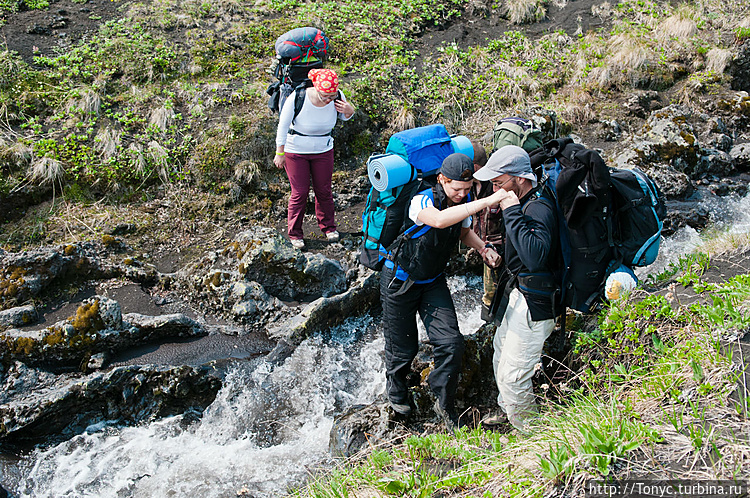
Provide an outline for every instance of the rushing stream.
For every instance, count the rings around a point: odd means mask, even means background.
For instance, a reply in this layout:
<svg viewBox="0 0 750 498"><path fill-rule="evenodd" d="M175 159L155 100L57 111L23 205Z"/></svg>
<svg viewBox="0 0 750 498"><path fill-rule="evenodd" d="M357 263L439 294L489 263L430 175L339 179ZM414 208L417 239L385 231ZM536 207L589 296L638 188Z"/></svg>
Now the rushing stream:
<svg viewBox="0 0 750 498"><path fill-rule="evenodd" d="M355 404L369 404L382 397L386 388L382 357L383 339L377 327L379 318L365 315L305 341L283 364L273 367L262 360L233 362L215 401L201 415L188 413L135 427L121 427L115 420L104 426L90 427L87 432L59 445L34 450L17 461L6 460L3 466L2 484L17 496L30 497L234 497L238 494L259 497L284 496L289 488L302 484L311 472L330 463L328 451L329 432L335 416ZM473 276L450 278L463 334L473 333L481 324L478 307L482 278ZM722 198L709 207L719 225L732 222L732 231L747 232L750 228L750 200ZM695 248L699 241L698 233L688 227L664 241L659 260L640 274L658 272L681 255Z"/></svg>
<svg viewBox="0 0 750 498"><path fill-rule="evenodd" d="M265 497L286 495L288 487L302 484L310 472L329 463L328 444L333 418L353 405L372 403L385 392L385 377L382 359L383 339L377 328L378 318L365 315L303 342L283 364L273 367L264 361L236 361L230 368L216 399L201 416L186 414L135 427L120 427L115 420L108 426L90 427L86 433L53 447L35 450L14 465L6 464L3 484L19 497L148 497L177 496L234 497L243 492L248 496ZM481 325L478 308L480 277L450 278L460 318L462 333L472 333Z"/></svg>

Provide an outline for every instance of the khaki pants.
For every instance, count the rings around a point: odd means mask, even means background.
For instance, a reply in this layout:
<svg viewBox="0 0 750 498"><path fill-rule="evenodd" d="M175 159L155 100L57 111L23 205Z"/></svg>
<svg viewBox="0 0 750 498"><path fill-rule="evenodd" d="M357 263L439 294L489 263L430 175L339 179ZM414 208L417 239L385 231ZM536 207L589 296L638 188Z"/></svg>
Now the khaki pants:
<svg viewBox="0 0 750 498"><path fill-rule="evenodd" d="M487 265L486 264L482 267L484 268L483 277L483 287L484 293L482 297L482 303L488 307L491 306L495 294L497 290L497 286L498 282L496 276L496 271Z"/></svg>
<svg viewBox="0 0 750 498"><path fill-rule="evenodd" d="M544 342L554 329L555 319L532 321L525 298L517 288L511 292L507 309L500 325L496 330L493 343L494 347L493 364L495 376L499 392L498 403L501 409L506 413L511 424L520 430L524 430L525 421L539 412L533 393L532 379L536 366L540 362Z"/></svg>

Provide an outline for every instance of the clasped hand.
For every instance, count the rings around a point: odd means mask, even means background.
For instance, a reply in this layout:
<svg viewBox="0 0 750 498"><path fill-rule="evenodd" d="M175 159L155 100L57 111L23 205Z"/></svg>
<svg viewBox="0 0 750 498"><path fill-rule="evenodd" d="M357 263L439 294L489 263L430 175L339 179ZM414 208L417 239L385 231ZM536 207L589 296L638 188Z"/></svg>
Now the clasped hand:
<svg viewBox="0 0 750 498"><path fill-rule="evenodd" d="M493 248L489 247L485 247L479 252L485 264L493 268L497 267L501 261L501 257Z"/></svg>
<svg viewBox="0 0 750 498"><path fill-rule="evenodd" d="M500 205L501 209L504 209L515 204L519 204L519 199L514 191L508 191L501 189L499 189L490 196L488 198L492 206Z"/></svg>

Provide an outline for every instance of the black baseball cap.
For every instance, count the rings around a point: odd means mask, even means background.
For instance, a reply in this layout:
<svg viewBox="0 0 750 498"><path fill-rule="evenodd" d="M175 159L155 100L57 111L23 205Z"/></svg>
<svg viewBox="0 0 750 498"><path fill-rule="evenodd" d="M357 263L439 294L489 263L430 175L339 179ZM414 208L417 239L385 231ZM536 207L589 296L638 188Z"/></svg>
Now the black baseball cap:
<svg viewBox="0 0 750 498"><path fill-rule="evenodd" d="M447 178L457 181L470 181L473 179L474 169L472 158L462 153L453 153L445 158L439 171L441 173Z"/></svg>

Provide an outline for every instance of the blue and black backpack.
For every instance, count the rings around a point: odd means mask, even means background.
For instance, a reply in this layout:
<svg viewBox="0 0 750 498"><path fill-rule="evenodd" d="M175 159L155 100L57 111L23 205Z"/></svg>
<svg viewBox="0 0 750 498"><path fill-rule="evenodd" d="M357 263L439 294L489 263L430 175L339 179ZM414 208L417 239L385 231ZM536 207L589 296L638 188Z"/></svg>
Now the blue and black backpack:
<svg viewBox="0 0 750 498"><path fill-rule="evenodd" d="M359 258L361 264L377 271L381 270L390 248L402 232L405 218L408 212L408 204L412 197L426 186L434 184L437 172L446 157L455 152L463 152L473 159L473 149L469 140L464 137L451 137L442 123L406 130L392 135L388 143L385 154L371 156L368 162L368 170L372 184L362 216L362 225L363 237ZM372 165L379 162L403 165L406 169L406 173L399 177L400 181L385 183L376 188L379 183L381 170L373 172Z"/></svg>
<svg viewBox="0 0 750 498"><path fill-rule="evenodd" d="M532 164L543 187L542 195L552 200L556 207L560 229L562 276L561 288L563 305L585 313L601 300L605 280L610 273L622 265L630 268L649 265L654 262L658 254L666 209L660 191L653 181L639 169L621 169L608 167L597 151L585 148L568 137L551 141L530 154Z"/></svg>

